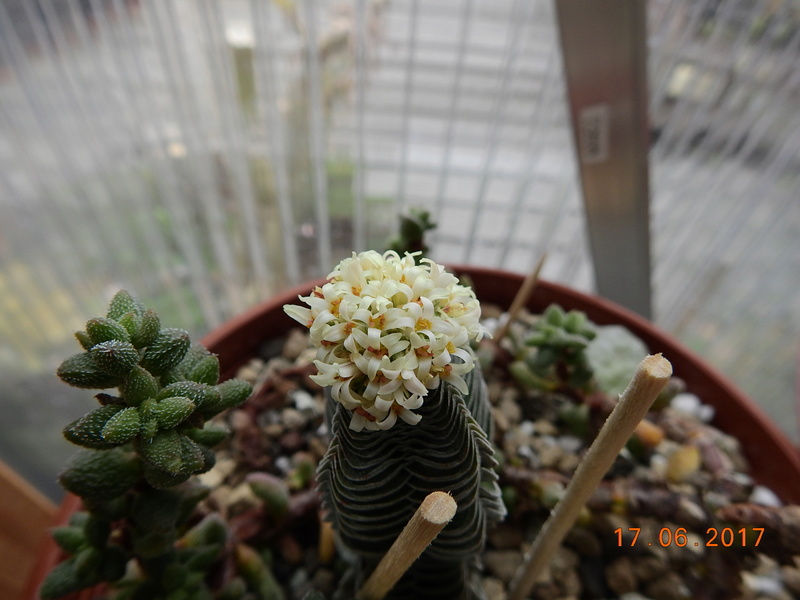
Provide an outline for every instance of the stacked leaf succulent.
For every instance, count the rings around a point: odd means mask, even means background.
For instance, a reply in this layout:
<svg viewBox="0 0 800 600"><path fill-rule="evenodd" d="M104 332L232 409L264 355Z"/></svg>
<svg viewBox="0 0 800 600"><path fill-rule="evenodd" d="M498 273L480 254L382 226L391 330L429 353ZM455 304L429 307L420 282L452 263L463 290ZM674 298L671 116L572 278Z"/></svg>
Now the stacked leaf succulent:
<svg viewBox="0 0 800 600"><path fill-rule="evenodd" d="M117 389L95 395L100 406L65 427L64 437L81 448L60 476L62 486L82 498L86 512L77 513L68 525L53 531L54 540L70 556L50 573L40 591L42 598L55 598L103 582L117 582L118 599L178 600L212 598L205 581L208 568L219 556L227 541L227 529L220 520L210 517L189 529L189 520L197 504L209 491L190 477L209 470L216 460L211 448L226 438L228 430L206 421L213 416L246 400L251 394L250 383L235 379L218 384L220 370L218 358L201 345L192 344L186 330L162 327L158 315L123 290L113 297L106 316L91 319L76 336L84 351L65 360L58 369L58 377L72 386L89 389Z"/></svg>
<svg viewBox="0 0 800 600"><path fill-rule="evenodd" d="M510 367L511 374L526 387L549 391L567 387L579 389L589 389L594 373L587 354L587 348L596 335L596 328L583 312L575 310L566 312L558 305L550 305L532 327L532 333L523 340L523 348L518 354L518 358Z"/></svg>
<svg viewBox="0 0 800 600"><path fill-rule="evenodd" d="M429 492L448 491L459 505L455 516L390 593L389 598L473 599L483 597L483 590L471 580L489 527L506 516L495 471L497 465L491 443L492 421L486 387L470 345L486 334L479 322L480 306L472 290L459 284L456 277L429 259L414 260L419 255L368 251L343 260L330 275L328 282L301 299L310 307L286 306L285 312L307 327L317 350L315 381L327 389L326 419L331 433L331 443L319 466L317 477L323 505L336 532L340 553L352 566L339 592L341 598L352 598Z"/></svg>

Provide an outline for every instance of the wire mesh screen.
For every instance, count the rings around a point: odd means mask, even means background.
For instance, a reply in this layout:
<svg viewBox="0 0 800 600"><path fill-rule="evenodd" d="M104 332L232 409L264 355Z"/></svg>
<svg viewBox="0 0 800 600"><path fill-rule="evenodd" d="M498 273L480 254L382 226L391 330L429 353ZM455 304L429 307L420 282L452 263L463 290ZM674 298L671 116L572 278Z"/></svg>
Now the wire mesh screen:
<svg viewBox="0 0 800 600"><path fill-rule="evenodd" d="M550 1L314 0L6 0L0 7L0 312L3 409L20 420L3 419L0 455L47 490L64 448L57 445L59 426L86 409L84 394L72 395L51 374L60 357L73 350L71 334L121 286L137 292L169 322L200 334L287 285L326 274L337 260L355 250L384 247L400 214L415 206L429 209L438 225L427 242L439 262L470 263L527 272L546 249L549 256L542 276L591 291L593 262L587 251L553 6ZM798 2L668 2L649 2L655 319L728 373L795 436L791 397L800 315L796 284L800 279L800 210L798 206ZM32 441L34 429L54 441Z"/></svg>

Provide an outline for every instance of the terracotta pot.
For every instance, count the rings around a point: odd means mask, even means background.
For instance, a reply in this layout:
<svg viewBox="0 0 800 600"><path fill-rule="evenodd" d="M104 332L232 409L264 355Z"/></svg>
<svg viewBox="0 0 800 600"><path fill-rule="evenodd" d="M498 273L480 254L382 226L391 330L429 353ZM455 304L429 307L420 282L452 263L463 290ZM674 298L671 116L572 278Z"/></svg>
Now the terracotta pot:
<svg viewBox="0 0 800 600"><path fill-rule="evenodd" d="M652 352L661 352L673 365L674 373L686 382L688 391L696 394L715 409L714 425L739 439L750 465L753 476L758 482L772 489L786 503L800 503L800 454L783 433L764 412L730 382L684 346L643 318L609 301L579 292L558 284L543 281L538 283L527 306L534 312L541 312L550 304L556 303L566 310L576 309L583 311L597 324L621 324L638 336ZM225 323L201 340L211 351L219 355L223 379L234 376L237 370L257 354L265 341L283 334L298 324L283 313L283 304L295 303L298 295L306 295L314 285L321 285L321 279L284 292ZM523 280L523 276L498 270L463 266L450 266L452 272L470 277L477 296L483 302L509 307ZM41 552L23 600L39 600L35 591L43 578L62 557L59 548L48 538ZM67 495L59 513L58 523L63 523L80 505L78 497ZM91 600L93 589L71 596L69 600Z"/></svg>

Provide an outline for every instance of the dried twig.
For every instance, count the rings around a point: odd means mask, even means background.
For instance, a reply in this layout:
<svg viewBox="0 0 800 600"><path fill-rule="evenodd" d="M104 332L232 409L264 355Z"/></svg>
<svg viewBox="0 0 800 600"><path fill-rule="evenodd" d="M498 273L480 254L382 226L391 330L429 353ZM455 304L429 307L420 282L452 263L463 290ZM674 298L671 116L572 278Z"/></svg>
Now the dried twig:
<svg viewBox="0 0 800 600"><path fill-rule="evenodd" d="M507 318L499 330L494 336L495 343L499 343L500 341L507 333L511 323L515 320L519 312L527 303L539 278L539 275L544 264L547 254L543 253L532 271L523 282L510 307L508 313Z"/></svg>
<svg viewBox="0 0 800 600"><path fill-rule="evenodd" d="M357 600L381 600L444 527L454 517L457 507L455 500L448 493L437 491L427 496L356 596Z"/></svg>
<svg viewBox="0 0 800 600"><path fill-rule="evenodd" d="M668 381L672 373L671 364L659 354L645 357L640 366L595 440L587 452L566 489L564 495L544 525L511 583L508 600L522 600L527 597L540 573L552 557L578 516L586 502L609 468L637 425L647 413L652 403Z"/></svg>

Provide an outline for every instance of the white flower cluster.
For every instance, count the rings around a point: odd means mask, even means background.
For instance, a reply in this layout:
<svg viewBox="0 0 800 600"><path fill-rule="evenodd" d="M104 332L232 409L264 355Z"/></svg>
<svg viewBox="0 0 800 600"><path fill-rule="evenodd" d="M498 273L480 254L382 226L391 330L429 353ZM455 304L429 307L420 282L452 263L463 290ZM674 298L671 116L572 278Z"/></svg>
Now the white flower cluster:
<svg viewBox="0 0 800 600"><path fill-rule="evenodd" d="M383 254L373 251L366 251L343 260L329 276L326 284L316 288L309 297L300 297L310 308L287 304L284 309L288 315L309 328L312 341L318 349L315 364L319 373L311 378L322 386L330 386L332 397L352 411L351 428L358 431L362 429L390 429L399 417L413 426L422 418L412 411L422 406L425 396L443 381L453 384L461 393L467 394L467 387L462 377L474 367L473 356L469 348L470 340L479 340L487 333L480 323L480 305L471 289L459 284L456 277L431 260L423 259L417 265L413 253L400 257L394 250Z"/></svg>

